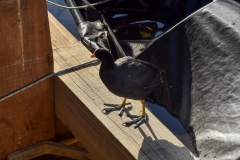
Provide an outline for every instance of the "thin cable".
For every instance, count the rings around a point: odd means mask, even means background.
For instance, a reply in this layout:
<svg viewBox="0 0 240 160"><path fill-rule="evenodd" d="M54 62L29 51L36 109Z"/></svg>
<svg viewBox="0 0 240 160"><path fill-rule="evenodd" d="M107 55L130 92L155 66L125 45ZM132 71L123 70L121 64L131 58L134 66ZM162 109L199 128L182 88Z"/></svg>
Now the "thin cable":
<svg viewBox="0 0 240 160"><path fill-rule="evenodd" d="M95 11L96 9L94 6L90 6L92 5L86 0L82 0L86 5L94 9Z"/></svg>
<svg viewBox="0 0 240 160"><path fill-rule="evenodd" d="M37 84L55 75L62 74L72 70L86 66L95 62L99 62L99 60L97 59L89 61L88 61L84 63L79 64L71 67L66 68L54 73L54 72L49 74L46 76L28 85L13 92L1 98L0 97L0 102L17 94Z"/></svg>
<svg viewBox="0 0 240 160"><path fill-rule="evenodd" d="M65 6L57 4L57 3L52 2L48 0L46 0L47 3L51 5L66 9L81 9L91 7L105 3L110 1L112 0L106 0L101 2L97 2L95 3L82 6L70 7Z"/></svg>

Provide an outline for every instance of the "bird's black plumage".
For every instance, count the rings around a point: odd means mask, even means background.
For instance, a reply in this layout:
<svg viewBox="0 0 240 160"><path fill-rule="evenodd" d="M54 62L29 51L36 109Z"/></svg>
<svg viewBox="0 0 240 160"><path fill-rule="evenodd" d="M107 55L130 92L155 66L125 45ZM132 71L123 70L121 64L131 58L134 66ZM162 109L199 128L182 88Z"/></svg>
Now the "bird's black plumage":
<svg viewBox="0 0 240 160"><path fill-rule="evenodd" d="M118 59L114 62L113 58L111 54L108 50L104 49L97 49L94 53L96 57L102 61L99 73L101 79L105 85L109 90L111 92L118 96L137 100L141 100L143 99L158 86L162 83L162 70L156 66L148 62L135 59L129 56L123 57Z"/></svg>

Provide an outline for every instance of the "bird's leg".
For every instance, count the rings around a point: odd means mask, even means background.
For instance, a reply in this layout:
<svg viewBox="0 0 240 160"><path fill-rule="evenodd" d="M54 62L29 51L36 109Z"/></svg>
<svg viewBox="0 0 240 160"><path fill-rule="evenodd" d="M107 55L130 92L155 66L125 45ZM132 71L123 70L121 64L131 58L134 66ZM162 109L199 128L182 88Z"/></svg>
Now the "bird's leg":
<svg viewBox="0 0 240 160"><path fill-rule="evenodd" d="M125 105L127 105L131 103L126 103L126 99L125 97L122 103L123 104L110 104L104 103L105 106L108 106L112 108L104 108L102 111L105 115L106 113L111 111L120 110L118 113L118 115L122 115L125 109Z"/></svg>
<svg viewBox="0 0 240 160"><path fill-rule="evenodd" d="M141 123L142 125L142 123L147 117L146 112L145 114L145 109L146 103L144 98L141 102L142 102L142 111L141 115L128 115L128 117L133 118L131 121L128 121L122 124L126 126L129 124L135 123L134 126L134 128L137 128Z"/></svg>

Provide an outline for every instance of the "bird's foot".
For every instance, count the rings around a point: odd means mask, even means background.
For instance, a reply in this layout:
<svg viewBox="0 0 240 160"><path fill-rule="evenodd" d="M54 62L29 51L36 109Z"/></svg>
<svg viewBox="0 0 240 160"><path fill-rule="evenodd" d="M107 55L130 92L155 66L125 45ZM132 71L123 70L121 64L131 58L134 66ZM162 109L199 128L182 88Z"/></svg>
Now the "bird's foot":
<svg viewBox="0 0 240 160"><path fill-rule="evenodd" d="M128 126L134 123L134 128L136 128L142 124L147 118L147 114L143 115L126 115L131 118L133 119L130 121L124 122L123 124L124 126Z"/></svg>
<svg viewBox="0 0 240 160"><path fill-rule="evenodd" d="M129 105L131 103L119 104L110 104L104 103L105 106L108 106L108 108L105 108L101 111L105 114L106 114L112 111L114 111L119 110L118 115L122 116L124 112L125 108L126 110L125 105Z"/></svg>

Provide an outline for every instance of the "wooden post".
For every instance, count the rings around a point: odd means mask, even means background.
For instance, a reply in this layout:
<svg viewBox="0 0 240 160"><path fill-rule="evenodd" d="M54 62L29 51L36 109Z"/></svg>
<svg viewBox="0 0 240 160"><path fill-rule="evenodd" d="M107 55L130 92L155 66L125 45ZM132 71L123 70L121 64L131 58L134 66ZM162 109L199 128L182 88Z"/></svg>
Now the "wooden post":
<svg viewBox="0 0 240 160"><path fill-rule="evenodd" d="M0 2L0 8L1 12L0 17L0 54L0 82L1 86L0 93L0 97L10 93L40 78L52 72L53 70L53 63L52 52L49 27L48 23L48 19L45 0L10 0L6 1L2 0Z"/></svg>
<svg viewBox="0 0 240 160"><path fill-rule="evenodd" d="M53 59L46 5L46 0L0 0L0 8L1 12L0 17L0 99L1 98L39 79L53 72ZM6 159L6 154L26 147L33 144L49 139L54 138L54 82L52 77L42 82L5 100L0 102L0 159Z"/></svg>

